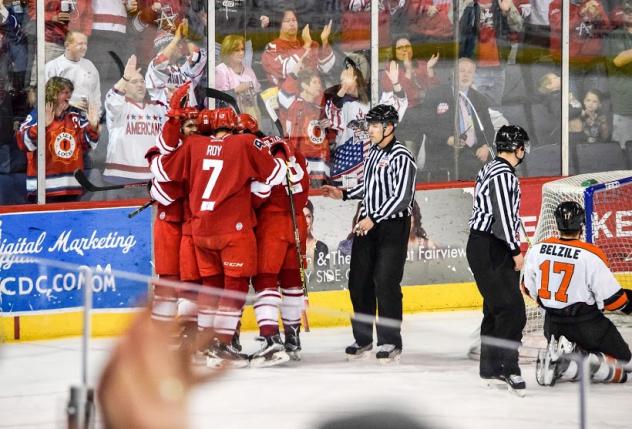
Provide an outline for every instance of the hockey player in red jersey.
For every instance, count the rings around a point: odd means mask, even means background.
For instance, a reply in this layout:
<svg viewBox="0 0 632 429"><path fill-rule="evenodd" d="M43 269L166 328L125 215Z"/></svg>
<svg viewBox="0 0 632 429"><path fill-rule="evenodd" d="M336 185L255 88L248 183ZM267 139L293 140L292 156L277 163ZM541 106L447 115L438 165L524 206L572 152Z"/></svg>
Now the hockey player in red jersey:
<svg viewBox="0 0 632 429"><path fill-rule="evenodd" d="M539 384L553 386L557 380L577 380L579 376L578 362L572 359L572 354L584 354L590 365L590 378L596 382L624 383L632 369L632 356L629 347L613 323L604 315L603 311L620 311L626 314L632 314L632 291L621 288L608 266L607 258L599 247L580 240L585 216L584 209L577 202L567 201L559 204L554 213L560 238L549 238L531 248L526 257L524 269L524 286L529 295L538 301L539 305L545 309L544 334L549 341L548 348L539 354L536 366L536 379Z"/></svg>
<svg viewBox="0 0 632 429"><path fill-rule="evenodd" d="M298 360L301 348L299 337L303 299L302 278L296 248L294 229L287 188L289 179L297 215L296 222L299 230L301 254L301 262L305 253L306 227L303 209L307 202L309 190L309 175L305 158L291 146L291 152L288 161L288 174L283 183L275 186L271 186L258 182L252 182L251 187L254 204L257 209L257 225L255 229L258 250L257 273L252 282L256 293L254 307L256 319L263 342L261 350L251 355L251 364L255 366L271 366L286 362L290 358ZM249 133L258 133L258 123L248 115L240 115L239 131ZM279 306L284 326L285 346L281 340L278 323ZM276 137L264 137L263 141L272 146L283 139ZM282 293L278 293L280 284Z"/></svg>
<svg viewBox="0 0 632 429"><path fill-rule="evenodd" d="M99 130L98 123L99 113L93 106L89 106L88 115L68 105L75 87L71 81L65 78L55 76L49 79L46 85L46 114L44 119L46 138L46 194L47 202L62 201L74 201L83 193L82 188L74 177L73 172L77 169L84 169L84 157L88 151L96 147L99 136ZM28 194L30 200L34 201L37 191L37 137L42 121L38 121L37 110L35 108L22 124L16 134L18 145L23 151L27 152L27 173L26 186Z"/></svg>
<svg viewBox="0 0 632 429"><path fill-rule="evenodd" d="M152 196L157 202L157 216L154 222L154 256L156 273L162 279L177 281L188 281L200 279L196 273L193 278L188 274L191 270L186 270L187 259L180 260L180 254L183 250L181 244L184 240L183 233L183 223L185 219L184 197L174 201L169 201L168 195L179 193L178 185L171 183L160 183L154 180L152 184ZM149 162L155 155L172 153L180 147L183 139L197 131L197 109L188 107L182 107L186 100L190 84L185 84L175 91L170 101L170 109L168 113L168 119L165 123L157 140L157 145L148 151L147 156ZM197 311L194 300L190 299L190 292L186 297L170 286L155 284L152 305L152 319L157 321L168 322L173 320L177 315L183 318L188 322L196 322ZM182 298L178 304L178 297Z"/></svg>
<svg viewBox="0 0 632 429"><path fill-rule="evenodd" d="M210 137L196 135L187 137L180 149L169 155L158 156L152 162L152 169L158 182L172 182L182 184L189 193L189 205L192 215L192 231L198 265L203 283L217 292L224 289L222 294L201 294L198 300L198 327L203 330L214 329L217 339L209 349L209 364L213 365L222 360L229 360L236 366L245 366L248 362L247 357L233 348L230 343L240 318L248 286L248 279L256 273L256 243L253 229L256 222L250 194L250 183L255 180L271 186L282 182L286 172L285 160L289 149L281 142L270 148L252 134L234 135L229 133L235 128L236 116L231 108L215 109L207 120L199 121L198 126L203 129L208 126L213 129L214 135ZM271 152L279 156L273 157Z"/></svg>

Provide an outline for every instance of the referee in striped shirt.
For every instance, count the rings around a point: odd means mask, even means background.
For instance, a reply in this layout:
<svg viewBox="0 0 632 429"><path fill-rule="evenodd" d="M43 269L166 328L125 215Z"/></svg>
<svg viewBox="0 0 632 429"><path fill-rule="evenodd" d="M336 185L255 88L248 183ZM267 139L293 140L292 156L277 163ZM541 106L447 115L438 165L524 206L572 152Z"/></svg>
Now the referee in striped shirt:
<svg viewBox="0 0 632 429"><path fill-rule="evenodd" d="M520 342L526 321L524 301L519 288L519 277L523 262L518 235L519 225L520 189L514 168L523 161L529 149L529 139L525 129L515 125L504 125L497 132L495 142L497 156L480 170L476 179L473 212L469 222L470 234L466 250L467 258L478 288L483 298L483 319L481 325L481 337L491 337ZM500 379L515 390L524 391L526 386L518 364L518 349L496 348L482 342L480 358L480 377L489 385Z"/></svg>
<svg viewBox="0 0 632 429"><path fill-rule="evenodd" d="M398 123L398 114L394 107L389 105L378 105L367 113L368 132L372 145L364 162L364 181L347 191L330 186L323 186L324 196L339 199L362 199L358 222L354 227L355 237L353 241L349 277L349 290L355 314L364 316L359 320L355 316L352 320L352 328L355 342L344 351L351 359L369 353L373 346L373 327L376 311L380 319L388 320L385 324L377 324L377 358L385 361L399 358L402 348L401 332L402 308L401 282L405 265L416 178L416 163L408 149L395 138L394 131Z"/></svg>

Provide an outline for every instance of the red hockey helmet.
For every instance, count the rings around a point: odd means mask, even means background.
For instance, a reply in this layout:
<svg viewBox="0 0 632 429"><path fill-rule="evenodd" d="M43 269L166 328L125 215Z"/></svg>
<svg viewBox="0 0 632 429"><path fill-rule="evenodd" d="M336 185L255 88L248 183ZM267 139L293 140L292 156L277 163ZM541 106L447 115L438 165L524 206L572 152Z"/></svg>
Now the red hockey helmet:
<svg viewBox="0 0 632 429"><path fill-rule="evenodd" d="M238 132L242 132L246 131L250 133L255 134L260 131L258 125L256 118L251 115L247 113L242 113L238 115L237 129Z"/></svg>
<svg viewBox="0 0 632 429"><path fill-rule="evenodd" d="M203 117L201 113L198 117L198 132L203 133L205 131L200 131L200 127L202 127L206 130L210 126L211 131L224 130L231 131L235 129L237 125L238 119L236 114L232 108L225 107L208 111L209 113ZM207 112L206 108L203 112Z"/></svg>
<svg viewBox="0 0 632 429"><path fill-rule="evenodd" d="M198 114L197 119L198 133L204 135L208 135L212 134L213 130L213 125L212 127L213 120L212 118L214 114L213 110L204 108Z"/></svg>
<svg viewBox="0 0 632 429"><path fill-rule="evenodd" d="M193 107L186 107L182 109L181 110L181 120L186 121L186 120L195 119L198 117L199 112L197 108Z"/></svg>

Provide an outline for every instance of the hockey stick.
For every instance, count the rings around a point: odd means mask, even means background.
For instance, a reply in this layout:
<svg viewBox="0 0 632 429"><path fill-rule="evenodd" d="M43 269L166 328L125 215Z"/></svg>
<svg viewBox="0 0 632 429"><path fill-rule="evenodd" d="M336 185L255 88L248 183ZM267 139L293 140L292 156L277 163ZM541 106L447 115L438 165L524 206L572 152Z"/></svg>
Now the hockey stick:
<svg viewBox="0 0 632 429"><path fill-rule="evenodd" d="M115 185L99 186L92 183L85 174L84 170L78 169L74 171L74 177L83 188L89 192L98 192L103 191L123 189L143 187L147 187L149 182L140 182L123 184L119 185Z"/></svg>
<svg viewBox="0 0 632 429"><path fill-rule="evenodd" d="M233 96L223 91L218 90L213 88L204 88L204 93L205 97L212 98L223 101L230 105L234 109L237 114L241 113L240 109L236 100Z"/></svg>
<svg viewBox="0 0 632 429"><path fill-rule="evenodd" d="M302 314L303 324L305 332L310 332L309 322L307 316L308 296L305 271L303 265L303 259L300 247L300 236L298 228L298 224L296 214L296 209L294 203L293 192L291 184L291 179L290 166L289 162L286 162L287 170L286 172L287 184L293 228L295 245L298 264L305 305L305 309L303 309Z"/></svg>
<svg viewBox="0 0 632 429"><path fill-rule="evenodd" d="M285 133L281 123L272 104L274 98L278 97L278 88L272 87L258 94L259 99L260 99L265 107L267 113L269 117L273 122L277 130L280 137L284 137Z"/></svg>
<svg viewBox="0 0 632 429"><path fill-rule="evenodd" d="M151 199L148 201L143 205L128 214L128 218L130 219L134 217L152 205L156 202L154 199Z"/></svg>

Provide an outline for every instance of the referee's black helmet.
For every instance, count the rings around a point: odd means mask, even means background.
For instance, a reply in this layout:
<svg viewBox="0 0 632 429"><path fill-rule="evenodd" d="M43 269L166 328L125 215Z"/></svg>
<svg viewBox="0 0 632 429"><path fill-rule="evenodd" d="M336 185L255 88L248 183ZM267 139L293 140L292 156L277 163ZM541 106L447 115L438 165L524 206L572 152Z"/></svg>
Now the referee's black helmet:
<svg viewBox="0 0 632 429"><path fill-rule="evenodd" d="M365 119L367 123L381 123L385 126L389 123L393 124L394 127L396 127L399 121L399 116L397 111L392 105L381 104L374 107L366 114Z"/></svg>
<svg viewBox="0 0 632 429"><path fill-rule="evenodd" d="M579 203L572 201L566 201L559 204L556 208L554 214L559 232L570 233L580 231L584 223L585 215L584 209L582 207Z"/></svg>
<svg viewBox="0 0 632 429"><path fill-rule="evenodd" d="M503 125L496 134L495 143L497 153L498 152L513 152L522 146L528 154L530 150L529 136L526 131L521 127L517 125Z"/></svg>

